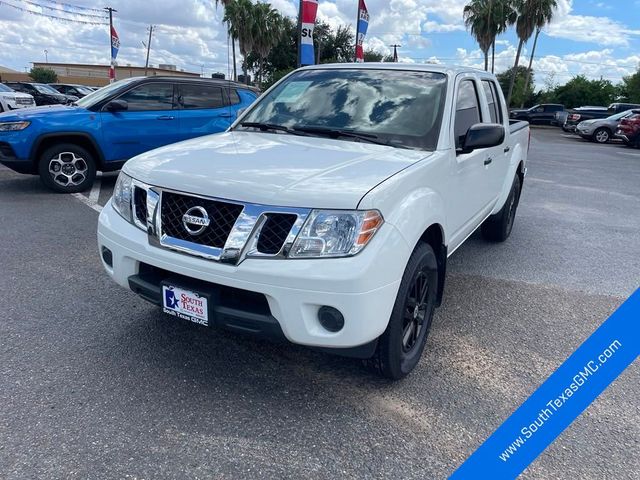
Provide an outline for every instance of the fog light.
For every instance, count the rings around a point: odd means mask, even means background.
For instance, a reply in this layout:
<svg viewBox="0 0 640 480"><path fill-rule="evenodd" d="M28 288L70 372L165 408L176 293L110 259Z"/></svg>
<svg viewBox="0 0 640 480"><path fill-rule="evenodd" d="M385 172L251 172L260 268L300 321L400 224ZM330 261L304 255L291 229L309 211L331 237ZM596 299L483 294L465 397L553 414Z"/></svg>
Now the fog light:
<svg viewBox="0 0 640 480"><path fill-rule="evenodd" d="M103 246L101 251L103 260L109 267L113 267L113 258L111 250L106 247Z"/></svg>
<svg viewBox="0 0 640 480"><path fill-rule="evenodd" d="M336 309L328 306L324 306L319 309L318 314L318 319L321 325L327 330L331 332L337 332L341 330L344 326L344 318L341 312Z"/></svg>

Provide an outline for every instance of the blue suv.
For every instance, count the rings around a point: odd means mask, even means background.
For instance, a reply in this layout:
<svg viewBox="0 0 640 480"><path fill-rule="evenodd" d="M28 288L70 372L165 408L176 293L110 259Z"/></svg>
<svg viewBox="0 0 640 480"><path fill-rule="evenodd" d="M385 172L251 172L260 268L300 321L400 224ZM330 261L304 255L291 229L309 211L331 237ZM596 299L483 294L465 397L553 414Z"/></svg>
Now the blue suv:
<svg viewBox="0 0 640 480"><path fill-rule="evenodd" d="M0 163L20 173L39 174L44 184L55 191L67 193L83 191L91 187L97 170L111 171L120 169L127 159L152 149L194 137L225 131L236 118L239 110L246 108L256 99L257 93L248 86L228 81L186 78L182 77L147 77L122 80L100 89L68 106L61 105L26 109L0 114Z"/></svg>

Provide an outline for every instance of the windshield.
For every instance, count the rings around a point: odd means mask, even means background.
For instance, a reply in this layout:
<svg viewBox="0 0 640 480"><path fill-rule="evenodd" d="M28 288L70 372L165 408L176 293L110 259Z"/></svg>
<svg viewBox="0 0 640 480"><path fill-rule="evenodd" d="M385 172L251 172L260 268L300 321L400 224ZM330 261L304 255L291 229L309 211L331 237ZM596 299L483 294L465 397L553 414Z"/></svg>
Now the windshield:
<svg viewBox="0 0 640 480"><path fill-rule="evenodd" d="M609 120L619 120L631 114L632 112L631 110L627 110L611 116L606 119Z"/></svg>
<svg viewBox="0 0 640 480"><path fill-rule="evenodd" d="M307 133L321 135L323 129L366 135L388 145L410 148L435 149L440 129L446 90L446 75L438 73L410 71L355 69L327 69L295 72L263 98L243 119L243 123L266 124L288 127L292 129L310 129ZM363 141L361 137L335 135L341 140ZM239 126L235 130L251 128Z"/></svg>
<svg viewBox="0 0 640 480"><path fill-rule="evenodd" d="M86 95L93 93L93 89L92 91L90 88L82 86L75 86L77 87L73 87L80 93Z"/></svg>
<svg viewBox="0 0 640 480"><path fill-rule="evenodd" d="M46 94L54 94L59 95L60 93L52 87L48 85L42 84L33 84L33 87L41 93Z"/></svg>
<svg viewBox="0 0 640 480"><path fill-rule="evenodd" d="M85 108L89 108L110 96L114 92L126 86L134 81L138 80L138 78L133 77L127 79L121 80L101 88L99 90L91 92L86 96L74 103L77 105Z"/></svg>
<svg viewBox="0 0 640 480"><path fill-rule="evenodd" d="M14 92L14 90L7 86L3 84L0 84L0 92Z"/></svg>

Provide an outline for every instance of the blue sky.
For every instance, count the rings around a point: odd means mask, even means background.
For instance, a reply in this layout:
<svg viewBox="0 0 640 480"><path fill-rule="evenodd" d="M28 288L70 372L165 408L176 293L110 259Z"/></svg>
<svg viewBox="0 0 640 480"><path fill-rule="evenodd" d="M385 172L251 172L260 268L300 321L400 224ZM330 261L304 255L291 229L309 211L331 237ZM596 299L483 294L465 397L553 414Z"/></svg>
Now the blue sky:
<svg viewBox="0 0 640 480"><path fill-rule="evenodd" d="M623 76L635 72L640 62L640 0L558 0L557 16L540 37L534 66L538 88L548 83L562 84L580 72L591 78L606 78L616 82ZM144 65L145 50L141 42L146 41L146 28L150 22L158 26L152 43L151 64L169 63L190 71L209 73L228 70L228 47L225 30L220 21L221 10L215 11L212 0L113 0L108 2L118 10L114 20L121 39L120 64ZM371 21L366 45L389 54L389 44L399 43L401 60L412 62L427 61L482 66L482 57L474 41L465 30L462 21L463 0L367 0ZM33 5L56 5L52 0L4 0L0 7L0 65L22 71L34 61L43 61L45 48L50 61L76 63L107 63L109 59L108 32L104 26L74 23L47 18L36 13L56 13ZM355 25L357 0L320 0L319 17L333 25ZM496 66L498 72L513 65L518 40L512 31L498 39ZM273 0L269 2L284 14L294 17L297 13L298 0ZM101 9L104 2L85 0L64 0L69 3L87 8ZM89 10L76 9L77 14L62 14L69 19L82 20L91 19L83 15L97 13ZM21 11L9 5L25 8L33 13Z"/></svg>

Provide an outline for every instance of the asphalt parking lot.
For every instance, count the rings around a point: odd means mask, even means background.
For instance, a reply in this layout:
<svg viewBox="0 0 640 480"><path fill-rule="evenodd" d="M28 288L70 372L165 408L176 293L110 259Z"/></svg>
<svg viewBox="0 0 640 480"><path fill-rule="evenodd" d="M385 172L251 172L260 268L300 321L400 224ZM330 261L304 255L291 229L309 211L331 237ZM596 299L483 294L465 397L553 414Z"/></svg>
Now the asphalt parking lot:
<svg viewBox="0 0 640 480"><path fill-rule="evenodd" d="M563 134L557 129L533 130L529 169L513 234L504 245L489 245L474 235L450 260L445 301L437 313L421 364L408 379L392 384L368 374L359 363L289 345L274 345L177 321L112 283L102 271L96 249L97 212L109 197L116 177L108 174L92 192L76 196L55 195L44 189L37 179L0 169L0 287L4 308L0 330L0 477L11 479L56 478L443 478L449 475L640 284L640 151L613 145L594 145ZM637 361L525 471L524 478L636 478L640 468L640 369Z"/></svg>

